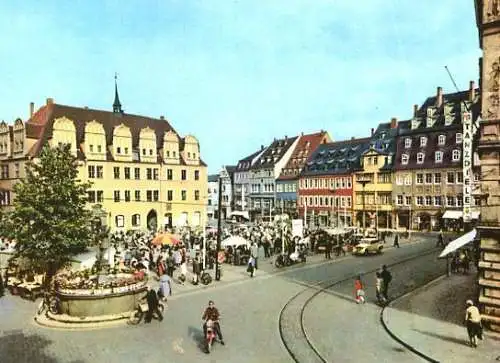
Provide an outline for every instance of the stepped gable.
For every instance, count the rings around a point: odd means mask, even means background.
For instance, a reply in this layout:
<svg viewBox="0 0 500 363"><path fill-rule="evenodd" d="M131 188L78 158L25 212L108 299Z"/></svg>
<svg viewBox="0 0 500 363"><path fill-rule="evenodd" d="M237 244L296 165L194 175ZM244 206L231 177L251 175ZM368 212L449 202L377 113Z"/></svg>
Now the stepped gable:
<svg viewBox="0 0 500 363"><path fill-rule="evenodd" d="M369 149L371 138L361 138L323 144L318 147L313 154L309 157L303 170L301 176L331 175L348 174L362 169L360 160L363 153Z"/></svg>
<svg viewBox="0 0 500 363"><path fill-rule="evenodd" d="M278 179L279 180L291 180L298 179L299 176L306 163L307 159L328 135L326 131L321 131L319 132L301 136L287 164L283 169Z"/></svg>

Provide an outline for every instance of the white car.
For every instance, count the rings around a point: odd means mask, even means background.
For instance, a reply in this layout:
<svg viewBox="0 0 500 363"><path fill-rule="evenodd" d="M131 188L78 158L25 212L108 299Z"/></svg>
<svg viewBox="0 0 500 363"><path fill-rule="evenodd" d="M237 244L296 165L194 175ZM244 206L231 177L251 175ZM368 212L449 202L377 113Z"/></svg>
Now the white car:
<svg viewBox="0 0 500 363"><path fill-rule="evenodd" d="M365 238L360 241L360 243L353 247L353 255L357 255L381 254L384 246L382 242L381 242L376 238Z"/></svg>

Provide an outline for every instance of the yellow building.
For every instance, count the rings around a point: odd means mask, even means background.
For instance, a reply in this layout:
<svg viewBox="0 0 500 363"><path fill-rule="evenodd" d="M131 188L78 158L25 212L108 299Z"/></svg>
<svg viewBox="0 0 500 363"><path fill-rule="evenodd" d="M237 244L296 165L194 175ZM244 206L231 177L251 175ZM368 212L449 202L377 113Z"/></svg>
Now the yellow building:
<svg viewBox="0 0 500 363"><path fill-rule="evenodd" d="M70 144L72 151L79 161L79 176L81 180L93 182L89 192L89 206L103 211L103 221L113 230L146 229L160 229L178 226L199 226L202 222L202 216L206 215L207 185L207 166L201 159L199 143L194 136L189 135L181 138L164 117L157 119L123 113L116 91L113 112L74 107L57 104L49 98L44 106L35 112L31 103L31 118L25 123L19 119L11 126L1 122L0 127L0 154L1 172L0 187L1 191L0 200L3 207L11 205L15 197L12 192L14 183L24 177L26 161L37 157L44 145L56 146L62 143Z"/></svg>
<svg viewBox="0 0 500 363"><path fill-rule="evenodd" d="M378 229L393 228L394 222L393 199L392 195L394 172L394 167L395 139L397 132L397 120L393 118L390 123L380 123L376 131L372 130L372 135L370 139L370 148L363 154L361 166L362 170L356 172L354 178L354 187L353 194L356 223L359 226L372 227L378 226Z"/></svg>

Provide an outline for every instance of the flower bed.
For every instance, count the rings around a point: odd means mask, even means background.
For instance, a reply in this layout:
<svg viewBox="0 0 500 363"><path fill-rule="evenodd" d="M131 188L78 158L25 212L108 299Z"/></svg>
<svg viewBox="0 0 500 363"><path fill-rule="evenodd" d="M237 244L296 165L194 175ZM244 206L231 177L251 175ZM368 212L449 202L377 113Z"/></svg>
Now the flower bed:
<svg viewBox="0 0 500 363"><path fill-rule="evenodd" d="M110 274L102 276L91 274L91 270L85 270L76 272L64 272L55 276L55 285L58 292L65 295L85 296L92 295L106 295L116 293L123 293L140 289L145 286L146 280L143 274L133 273L130 271L114 274Z"/></svg>

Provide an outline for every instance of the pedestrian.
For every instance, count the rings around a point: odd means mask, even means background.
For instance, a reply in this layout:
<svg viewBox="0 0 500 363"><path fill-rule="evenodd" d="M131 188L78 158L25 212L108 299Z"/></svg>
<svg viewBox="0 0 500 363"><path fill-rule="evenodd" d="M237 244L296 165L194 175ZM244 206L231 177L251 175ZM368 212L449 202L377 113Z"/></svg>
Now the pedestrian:
<svg viewBox="0 0 500 363"><path fill-rule="evenodd" d="M193 266L192 264L193 272L193 277L192 282L195 286L196 285L200 282L199 281L201 270L202 265L200 264L200 260L199 256L196 256L193 261Z"/></svg>
<svg viewBox="0 0 500 363"><path fill-rule="evenodd" d="M172 251L169 251L167 259L166 258L167 273L171 278L173 277L173 273L175 269L175 259L173 255Z"/></svg>
<svg viewBox="0 0 500 363"><path fill-rule="evenodd" d="M252 277L253 278L255 274L255 258L252 256L250 256L248 263L247 272L250 273L250 277Z"/></svg>
<svg viewBox="0 0 500 363"><path fill-rule="evenodd" d="M332 243L331 239L329 237L325 237L327 238L325 248L325 259L331 259L331 255Z"/></svg>
<svg viewBox="0 0 500 363"><path fill-rule="evenodd" d="M148 309L145 319L145 323L150 323L155 312L158 315L159 321L162 321L163 319L162 313L159 311L158 306L159 302L158 299L157 292L153 290L151 286L148 286L147 294L146 295L143 299L147 299Z"/></svg>
<svg viewBox="0 0 500 363"><path fill-rule="evenodd" d="M389 270L388 270L386 265L383 265L382 268L381 276L383 281L382 288L382 294L386 301L389 300L388 295L388 291L389 285L392 280L392 275Z"/></svg>
<svg viewBox="0 0 500 363"><path fill-rule="evenodd" d="M159 297L162 301L167 302L167 297L172 295L172 290L171 279L167 274L163 274L160 278L160 286L158 292ZM164 307L167 307L166 303Z"/></svg>
<svg viewBox="0 0 500 363"><path fill-rule="evenodd" d="M254 261L254 266L253 264L254 269L258 269L258 259L259 249L256 242L254 242L251 247L250 251L251 257L252 257Z"/></svg>
<svg viewBox="0 0 500 363"><path fill-rule="evenodd" d="M469 338L470 343L472 347L477 347L477 338L482 339L482 333L481 316L477 307L473 304L472 300L466 300L466 307L467 305L466 312L465 321Z"/></svg>
<svg viewBox="0 0 500 363"><path fill-rule="evenodd" d="M442 230L441 230L438 236L438 239L436 247L444 247L444 239Z"/></svg>
<svg viewBox="0 0 500 363"><path fill-rule="evenodd" d="M394 242L393 246L398 248L400 247L399 242L399 237L398 233L396 233L394 238Z"/></svg>
<svg viewBox="0 0 500 363"><path fill-rule="evenodd" d="M385 297L383 296L382 292L383 280L380 271L377 271L376 274L376 295L378 303L382 305L386 303Z"/></svg>
<svg viewBox="0 0 500 363"><path fill-rule="evenodd" d="M356 303L360 304L364 304L365 302L365 296L364 287L363 283L361 279L361 274L360 276L359 274L354 283L355 291L355 299Z"/></svg>
<svg viewBox="0 0 500 363"><path fill-rule="evenodd" d="M269 240L266 239L264 243L263 243L265 258L269 258L270 256L270 244Z"/></svg>
<svg viewBox="0 0 500 363"><path fill-rule="evenodd" d="M2 271L0 268L0 296L1 298L4 294L5 289L4 288L4 284L2 275Z"/></svg>

